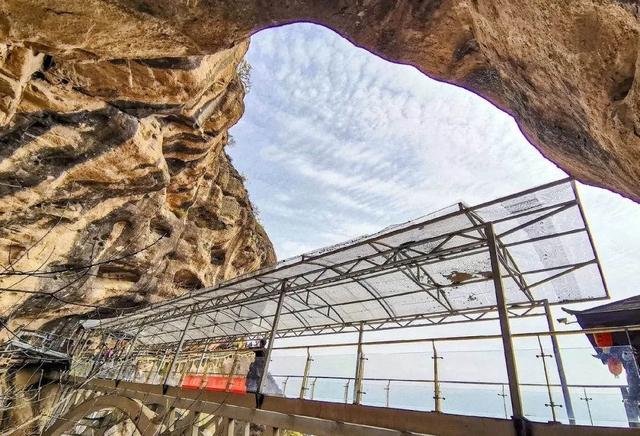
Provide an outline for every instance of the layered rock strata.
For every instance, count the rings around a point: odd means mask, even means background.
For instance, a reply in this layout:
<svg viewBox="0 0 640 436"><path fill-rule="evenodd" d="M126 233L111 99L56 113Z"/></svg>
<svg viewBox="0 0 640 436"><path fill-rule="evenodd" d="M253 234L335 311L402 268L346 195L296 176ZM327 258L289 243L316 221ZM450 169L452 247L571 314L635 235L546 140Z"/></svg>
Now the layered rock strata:
<svg viewBox="0 0 640 436"><path fill-rule="evenodd" d="M49 321L81 314L104 317L182 294L276 261L271 243L257 220L240 176L223 150L229 138L228 129L242 116L245 89L237 71L249 44L247 39L230 48L210 55L154 59L113 59L87 62L12 44L3 46L0 68L0 116L3 126L0 135L0 276L2 319L11 328L40 328Z"/></svg>

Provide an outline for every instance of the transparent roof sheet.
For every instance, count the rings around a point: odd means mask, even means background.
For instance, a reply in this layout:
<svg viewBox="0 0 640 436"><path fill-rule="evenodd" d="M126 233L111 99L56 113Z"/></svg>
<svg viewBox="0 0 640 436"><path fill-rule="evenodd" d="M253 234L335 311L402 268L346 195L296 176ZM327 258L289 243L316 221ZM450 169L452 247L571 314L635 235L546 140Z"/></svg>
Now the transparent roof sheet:
<svg viewBox="0 0 640 436"><path fill-rule="evenodd" d="M337 328L347 325L394 322L496 305L493 274L485 228L490 222L494 227L507 304L525 303L547 299L553 304L603 298L608 295L573 182L563 180L472 207L460 203L413 221L386 228L380 232L282 261L276 265L175 299L154 305L126 316L101 321L98 327L123 331L137 336L147 345L177 342L186 326L186 340L203 340L265 335L272 330L281 294L282 306L276 331L279 336L300 335L322 328Z"/></svg>

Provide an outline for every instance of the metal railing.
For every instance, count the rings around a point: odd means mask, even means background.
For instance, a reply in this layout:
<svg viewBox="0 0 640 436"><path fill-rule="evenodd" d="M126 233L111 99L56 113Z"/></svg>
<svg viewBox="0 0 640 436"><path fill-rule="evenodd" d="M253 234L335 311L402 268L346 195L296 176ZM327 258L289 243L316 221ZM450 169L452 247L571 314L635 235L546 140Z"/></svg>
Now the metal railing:
<svg viewBox="0 0 640 436"><path fill-rule="evenodd" d="M31 360L68 360L73 342L70 338L44 331L30 330L22 330L17 332L13 338L0 345L0 366L10 366L17 362L23 362Z"/></svg>
<svg viewBox="0 0 640 436"><path fill-rule="evenodd" d="M500 335L477 335L458 337L340 343L303 346L274 347L274 358L270 367L285 396L327 401L350 402L351 397L359 399L355 403L387 407L404 408L505 418L511 416L509 384L504 367L501 348L457 349L448 345L471 341L498 344ZM608 366L596 358L596 352L592 346L559 346L558 342L579 335L616 331L629 332L640 330L638 326L513 334L515 360L519 366L518 388L523 398L525 417L534 420L595 425L638 426L638 398L630 398L626 377L628 372L635 372L627 378L632 382L640 377L635 359L627 362L618 379L609 374ZM373 347L408 345L422 348L421 352L407 352L393 360L394 354L389 352L378 354L367 350ZM486 368L485 373L455 378L455 370L483 363L494 365L501 368ZM634 355L635 351L629 344L609 349L608 355ZM341 359L344 363L341 370L354 374L336 375L330 371ZM403 377L407 371L429 375L421 377ZM298 360L296 371L279 370L291 366L294 359ZM385 366L395 377L380 371L390 359L393 364ZM338 349L351 347L350 354L337 354ZM420 366L420 371L412 371L412 367ZM394 401L394 390L399 398Z"/></svg>
<svg viewBox="0 0 640 436"><path fill-rule="evenodd" d="M273 346L270 362L270 377L273 382L263 390L264 394L295 398L502 418L509 418L512 414L510 385L504 364L501 335L474 335L439 338L372 341L345 342L314 345ZM637 408L637 403L630 404L626 375L631 366L627 366L618 379L609 374L608 367L595 357L596 352L593 347L564 342L586 334L618 331L629 332L640 330L638 325L625 327L512 334L514 354L519 370L517 384L523 403L524 416L530 420L610 426L638 426L637 415L629 414L628 409ZM251 350L188 352L175 359L169 354L152 356L143 351L123 354L113 360L91 361L74 365L76 375L86 376L93 369L98 377L153 384L183 385L185 376L220 377L245 376L251 361ZM626 344L626 353L633 356L634 349ZM560 366L567 372L560 377ZM624 350L608 350L621 354Z"/></svg>

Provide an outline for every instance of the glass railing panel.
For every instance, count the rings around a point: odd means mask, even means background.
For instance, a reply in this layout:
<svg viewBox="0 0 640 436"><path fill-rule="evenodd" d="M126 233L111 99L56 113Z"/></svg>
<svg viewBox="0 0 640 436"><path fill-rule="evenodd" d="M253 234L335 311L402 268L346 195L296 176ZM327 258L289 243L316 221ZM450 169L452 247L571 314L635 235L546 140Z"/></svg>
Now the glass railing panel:
<svg viewBox="0 0 640 436"><path fill-rule="evenodd" d="M501 340L493 340L461 341L445 343L435 341L435 351L430 358L431 365L437 364L438 381L440 388L440 411L448 413L505 418L505 400L507 404L507 413L511 414L508 385ZM437 354L437 360L432 359Z"/></svg>
<svg viewBox="0 0 640 436"><path fill-rule="evenodd" d="M629 427L629 420L626 414L620 387L609 387L605 388L591 387L569 387L571 395L576 424L593 426L624 427Z"/></svg>
<svg viewBox="0 0 640 436"><path fill-rule="evenodd" d="M346 378L310 377L308 381L308 388L305 394L305 398L322 401L345 403L353 403L353 398L354 380L351 378Z"/></svg>
<svg viewBox="0 0 640 436"><path fill-rule="evenodd" d="M395 408L423 411L430 411L434 410L433 388L433 382L407 381L392 381L390 389L390 407Z"/></svg>
<svg viewBox="0 0 640 436"><path fill-rule="evenodd" d="M390 395L393 382L390 380L375 380L365 379L363 382L363 389L362 404L381 407L391 407L391 399Z"/></svg>
<svg viewBox="0 0 640 436"><path fill-rule="evenodd" d="M380 351L379 348L374 351L370 351L365 347L364 351L365 359L365 378L370 379L395 379L418 380L432 380L433 377L431 351L418 351L412 352L402 351L394 352L393 348L389 346L389 350Z"/></svg>
<svg viewBox="0 0 640 436"><path fill-rule="evenodd" d="M565 373L572 403L577 421L589 426L592 420L596 426L624 426L637 425L639 421L638 397L640 393L640 379L637 365L632 348L628 346L618 346L595 349L591 346L581 347L575 346L561 347L561 355L565 369Z"/></svg>
<svg viewBox="0 0 640 436"><path fill-rule="evenodd" d="M304 395L304 399L311 399L334 402L345 402L345 396L348 403L353 402L353 392L356 367L357 355L354 350L346 352L344 348L312 349L311 354L311 363L309 366L308 376L305 388Z"/></svg>
<svg viewBox="0 0 640 436"><path fill-rule="evenodd" d="M364 348L364 360L362 404L384 406L388 403L390 407L425 411L434 409L433 390L433 363L429 350L430 344L422 344L418 345L426 351L408 351L404 348L390 346L383 350L378 347Z"/></svg>
<svg viewBox="0 0 640 436"><path fill-rule="evenodd" d="M438 370L439 380L448 381L483 382L507 383L507 378L502 341L496 340L459 341L445 342L435 342L438 359ZM432 351L428 358L429 364L433 365Z"/></svg>
<svg viewBox="0 0 640 436"><path fill-rule="evenodd" d="M315 376L338 377L343 377L352 378L355 376L357 356L357 353L331 353L332 350L313 350L311 354L312 361L309 372L309 377Z"/></svg>
<svg viewBox="0 0 640 436"><path fill-rule="evenodd" d="M488 385L468 383L445 383L440 383L441 411L445 413L500 418L507 418L512 415L508 386L504 385Z"/></svg>
<svg viewBox="0 0 640 436"><path fill-rule="evenodd" d="M295 398L299 397L300 392L300 388L302 384L302 376L273 376L273 380L274 380L278 389L276 393L273 389L266 389L265 393L270 395L279 396L283 396L289 398Z"/></svg>
<svg viewBox="0 0 640 436"><path fill-rule="evenodd" d="M308 357L305 350L294 349L280 350L272 350L270 365L269 363L268 376L272 379L274 383L268 383L265 387L264 393L268 395L282 395L284 391L287 397L296 398L299 394L305 367L307 363Z"/></svg>

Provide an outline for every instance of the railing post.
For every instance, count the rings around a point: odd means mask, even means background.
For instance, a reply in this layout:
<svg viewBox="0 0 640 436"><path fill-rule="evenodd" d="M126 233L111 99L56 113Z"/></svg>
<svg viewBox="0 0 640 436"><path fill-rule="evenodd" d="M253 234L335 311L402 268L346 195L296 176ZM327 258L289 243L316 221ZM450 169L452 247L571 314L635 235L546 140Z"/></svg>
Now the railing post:
<svg viewBox="0 0 640 436"><path fill-rule="evenodd" d="M586 402L586 405L591 426L595 425L594 424L590 407L589 402L593 400L593 398L589 397L587 394L586 388L583 388L584 396L579 399L582 400Z"/></svg>
<svg viewBox="0 0 640 436"><path fill-rule="evenodd" d="M389 408L390 402L390 390L391 380L388 380L387 386L385 387L385 391L386 407Z"/></svg>
<svg viewBox="0 0 640 436"><path fill-rule="evenodd" d="M315 388L317 380L317 376L312 382L311 384L310 395L310 399L313 400L314 398L315 392Z"/></svg>
<svg viewBox="0 0 640 436"><path fill-rule="evenodd" d="M175 367L178 358L185 340L187 332L189 329L193 316L193 311L189 316L186 323L181 335L176 351L173 357L167 373L163 381L163 390L166 391L168 384L169 378Z"/></svg>
<svg viewBox="0 0 640 436"><path fill-rule="evenodd" d="M199 374L201 367L207 352L208 344L205 344L204 349L202 353L196 368L196 374Z"/></svg>
<svg viewBox="0 0 640 436"><path fill-rule="evenodd" d="M268 378L268 372L270 364L273 345L276 335L286 290L286 282L282 282L276 310L273 321L268 341L267 351L264 357L265 360L263 369L257 388L257 394L261 395L264 391L265 386Z"/></svg>
<svg viewBox="0 0 640 436"><path fill-rule="evenodd" d="M365 359L362 346L364 329L363 324L364 323L360 323L359 328L358 342L357 349L357 354L356 369L354 383L354 398L353 400L354 404L360 404L362 400L363 388L363 383L364 361Z"/></svg>
<svg viewBox="0 0 640 436"><path fill-rule="evenodd" d="M283 385L283 397L286 398L286 390L289 379L289 376L286 376Z"/></svg>
<svg viewBox="0 0 640 436"><path fill-rule="evenodd" d="M544 299L543 303L549 331L555 360L558 372L565 408L569 422L572 425L576 423L575 416L570 393L567 383L566 374L564 368L558 340L555 334L555 327L548 300Z"/></svg>
<svg viewBox="0 0 640 436"><path fill-rule="evenodd" d="M229 392L230 389L232 384L233 378L234 377L237 370L238 364L238 350L236 349L235 351L231 369L230 374L228 374L228 378L227 383L225 389L226 392Z"/></svg>
<svg viewBox="0 0 640 436"><path fill-rule="evenodd" d="M307 353L307 357L304 370L302 382L300 390L299 398L304 400L304 396L307 389L308 378L310 369L311 363L313 360L310 353L310 349L307 347L306 349Z"/></svg>
<svg viewBox="0 0 640 436"><path fill-rule="evenodd" d="M345 385L344 386L344 403L347 404L348 402L348 395L350 383L350 379L347 379L347 381Z"/></svg>
<svg viewBox="0 0 640 436"><path fill-rule="evenodd" d="M492 223L486 226L486 234L487 238L492 270L492 274L495 290L497 311L498 311L505 362L506 365L513 416L514 420L522 420L524 417L518 380L518 376L515 355L510 327L502 279L496 239Z"/></svg>
<svg viewBox="0 0 640 436"><path fill-rule="evenodd" d="M441 412L441 400L444 399L441 395L440 384L439 380L438 367L438 360L443 358L438 356L437 351L435 344L435 341L431 340L432 344L433 354L432 358L433 360L434 385L434 402L435 412Z"/></svg>
<svg viewBox="0 0 640 436"><path fill-rule="evenodd" d="M549 402L546 406L551 408L552 416L552 422L557 422L555 408L559 406L553 401L553 397L551 389L548 371L546 363L546 358L552 355L545 354L541 339L538 334L537 338L539 346L540 354L535 356L542 359L543 367Z"/></svg>
<svg viewBox="0 0 640 436"><path fill-rule="evenodd" d="M504 411L505 419L508 419L507 405L506 401L506 397L508 396L505 392L505 385L503 384L501 384L501 393L497 395L500 396L502 399L503 403L503 407Z"/></svg>
<svg viewBox="0 0 640 436"><path fill-rule="evenodd" d="M155 380L160 374L162 369L162 365L163 365L166 359L168 352L166 349L163 354L162 358L159 363L157 370L156 370L153 378L153 382L155 382Z"/></svg>
<svg viewBox="0 0 640 436"><path fill-rule="evenodd" d="M127 349L122 358L122 362L114 378L118 381L121 376L125 365L134 348L139 335L142 331L144 327L141 327L136 333L132 340L127 345Z"/></svg>

